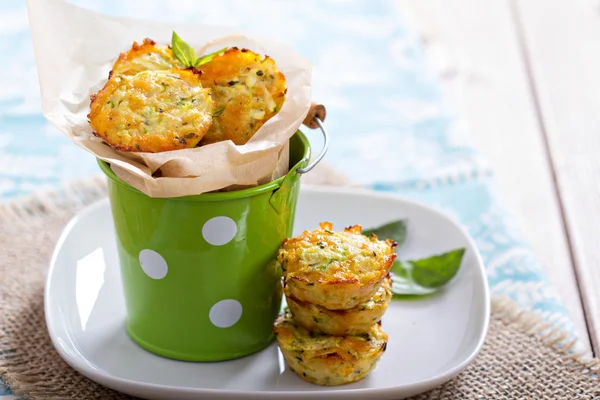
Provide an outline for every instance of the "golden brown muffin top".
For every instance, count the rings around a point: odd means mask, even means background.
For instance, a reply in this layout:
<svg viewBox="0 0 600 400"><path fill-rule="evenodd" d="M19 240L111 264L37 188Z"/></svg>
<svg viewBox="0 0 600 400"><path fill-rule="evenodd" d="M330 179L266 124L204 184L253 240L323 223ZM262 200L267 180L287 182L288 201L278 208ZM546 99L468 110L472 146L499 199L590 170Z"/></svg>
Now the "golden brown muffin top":
<svg viewBox="0 0 600 400"><path fill-rule="evenodd" d="M215 102L214 122L201 144L206 144L224 140L231 140L238 145L245 144L256 132L259 128L279 111L284 103L287 90L285 77L278 69L273 59L267 56L263 56L246 49L240 49L233 47L216 56L212 60L198 68L202 71L201 81L204 87L211 88Z"/></svg>
<svg viewBox="0 0 600 400"><path fill-rule="evenodd" d="M176 68L184 68L183 64L175 57L171 48L167 46L157 46L153 40L145 38L141 44L134 42L130 50L122 53L114 64L110 75L133 75L146 70L162 70Z"/></svg>
<svg viewBox="0 0 600 400"><path fill-rule="evenodd" d="M103 139L112 147L118 150L148 152L156 152L195 147L211 125L214 104L208 89L203 89L197 71L191 70L171 69L169 70L143 71L134 75L113 75L102 90L93 96L88 117L95 134Z"/></svg>
<svg viewBox="0 0 600 400"><path fill-rule="evenodd" d="M394 252L395 242L390 239L383 241L379 240L374 234L369 237L362 235L362 227L358 225L350 226L339 232L334 232L331 222L320 223L320 228L312 231L305 231L298 236L286 240L279 251L278 258L286 275L290 275L297 279L308 282L315 282L329 284L357 284L377 278L383 274L387 274L396 256Z"/></svg>

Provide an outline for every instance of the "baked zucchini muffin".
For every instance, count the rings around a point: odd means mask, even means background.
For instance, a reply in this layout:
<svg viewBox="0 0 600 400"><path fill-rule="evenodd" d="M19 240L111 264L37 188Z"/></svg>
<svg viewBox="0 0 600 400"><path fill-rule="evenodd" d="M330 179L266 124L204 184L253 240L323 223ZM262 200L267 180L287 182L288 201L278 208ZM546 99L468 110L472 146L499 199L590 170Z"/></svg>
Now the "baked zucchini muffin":
<svg viewBox="0 0 600 400"><path fill-rule="evenodd" d="M214 105L209 89L202 88L198 71L191 69L172 69L168 70L146 70L133 75L113 75L99 92L91 97L90 112L88 116L95 135L101 138L112 147L118 150L138 152L158 152L195 147L207 132L211 124Z"/></svg>
<svg viewBox="0 0 600 400"><path fill-rule="evenodd" d="M374 324L368 332L359 336L334 336L311 333L295 321L292 314L288 312L278 318L274 326L274 331L283 355L290 369L303 379L312 383L329 386L345 384L357 381L365 377L374 369L386 348L388 337L378 324Z"/></svg>
<svg viewBox="0 0 600 400"><path fill-rule="evenodd" d="M183 64L176 58L171 48L167 46L156 46L156 43L150 39L144 39L142 44L134 42L131 49L125 52L121 53L119 57L112 67L111 76L116 75L134 75L140 72L148 70L164 70L176 68L184 68Z"/></svg>
<svg viewBox="0 0 600 400"><path fill-rule="evenodd" d="M366 302L348 310L330 310L314 304L295 299L286 292L286 296L287 304L296 321L305 328L312 332L341 336L348 335L359 335L364 334L370 331L373 325L379 323L388 306L393 294L391 290L391 278L386 278L383 283L373 297Z"/></svg>
<svg viewBox="0 0 600 400"><path fill-rule="evenodd" d="M285 77L278 69L274 60L267 56L263 56L246 49L240 49L233 47L216 56L212 60L198 68L202 70L201 80L204 87L212 89L212 95L215 102L214 122L206 135L202 140L201 144L207 144L231 139L236 145L243 145L254 135L259 128L280 110L284 102L287 90Z"/></svg>
<svg viewBox="0 0 600 400"><path fill-rule="evenodd" d="M390 239L381 242L374 234L368 237L361 234L362 228L358 225L346 228L341 232L334 232L330 222L320 223L320 228L312 231L305 231L298 236L285 240L278 254L278 260L283 270L286 293L297 300L314 304L330 310L348 310L368 301L373 297L388 274L396 256L394 249L396 243Z"/></svg>

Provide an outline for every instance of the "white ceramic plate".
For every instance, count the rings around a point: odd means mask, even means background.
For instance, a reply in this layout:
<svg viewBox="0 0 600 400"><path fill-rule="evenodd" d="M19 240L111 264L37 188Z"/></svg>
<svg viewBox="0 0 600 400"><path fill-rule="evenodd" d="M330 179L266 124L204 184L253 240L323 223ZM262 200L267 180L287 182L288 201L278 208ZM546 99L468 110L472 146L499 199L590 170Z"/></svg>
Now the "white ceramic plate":
<svg viewBox="0 0 600 400"><path fill-rule="evenodd" d="M465 246L467 250L459 275L440 293L420 300L393 301L383 319L383 326L389 336L388 348L376 369L365 379L357 383L334 387L321 387L303 381L286 367L275 343L257 354L233 361L214 363L190 363L171 360L154 355L140 348L128 337L124 328L125 313L113 227L108 200L102 200L77 215L66 228L57 245L48 276L45 295L45 313L51 339L60 356L75 369L96 382L122 392L149 399L399 399L425 391L448 381L470 363L482 346L489 321L489 295L483 265L474 244L465 231L445 215L428 207L393 196L364 191L331 189L302 188L296 217L295 232L315 228L320 221L330 220L337 229L356 223L371 227L399 218L408 219L408 238L400 252L402 259L418 258Z"/></svg>

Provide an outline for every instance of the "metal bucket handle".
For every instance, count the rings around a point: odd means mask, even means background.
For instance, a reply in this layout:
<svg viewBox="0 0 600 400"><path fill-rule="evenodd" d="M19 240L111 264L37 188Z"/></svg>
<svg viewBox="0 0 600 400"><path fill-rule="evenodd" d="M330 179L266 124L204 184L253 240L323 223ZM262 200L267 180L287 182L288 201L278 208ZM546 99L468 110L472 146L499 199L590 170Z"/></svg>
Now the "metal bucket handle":
<svg viewBox="0 0 600 400"><path fill-rule="evenodd" d="M283 212L287 206L287 193L292 185L297 180L299 176L312 170L323 158L328 150L329 142L329 136L323 122L326 116L325 107L319 104L313 103L303 123L308 127L314 129L319 128L323 135L324 140L322 149L318 156L309 164L302 168L299 167L310 160L305 160L290 170L279 188L271 195L270 202L274 209L279 213Z"/></svg>
<svg viewBox="0 0 600 400"><path fill-rule="evenodd" d="M322 149L318 156L308 165L304 168L299 168L296 172L299 174L304 174L310 171L322 160L326 153L328 149L329 143L329 137L328 133L323 124L323 123L319 117L315 115L312 120L317 124L323 135L324 140Z"/></svg>

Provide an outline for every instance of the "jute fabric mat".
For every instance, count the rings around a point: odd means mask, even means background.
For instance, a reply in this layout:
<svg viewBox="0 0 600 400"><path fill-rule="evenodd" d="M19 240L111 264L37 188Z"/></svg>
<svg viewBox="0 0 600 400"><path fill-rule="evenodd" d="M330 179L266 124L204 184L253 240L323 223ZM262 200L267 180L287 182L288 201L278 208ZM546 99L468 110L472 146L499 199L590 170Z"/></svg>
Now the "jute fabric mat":
<svg viewBox="0 0 600 400"><path fill-rule="evenodd" d="M66 364L54 350L46 329L43 302L43 291L49 260L60 233L76 212L106 195L104 179L95 179L76 183L60 191L37 194L30 198L0 205L0 374L18 396L28 399L97 399L108 400L133 398L103 387L82 376ZM552 328L533 312L521 310L510 300L497 298L493 300L490 327L484 347L474 362L450 382L434 390L413 398L418 400L431 399L451 400L460 399L519 399L546 400L569 399L600 399L600 359L584 359L570 352L572 345L567 334Z"/></svg>

